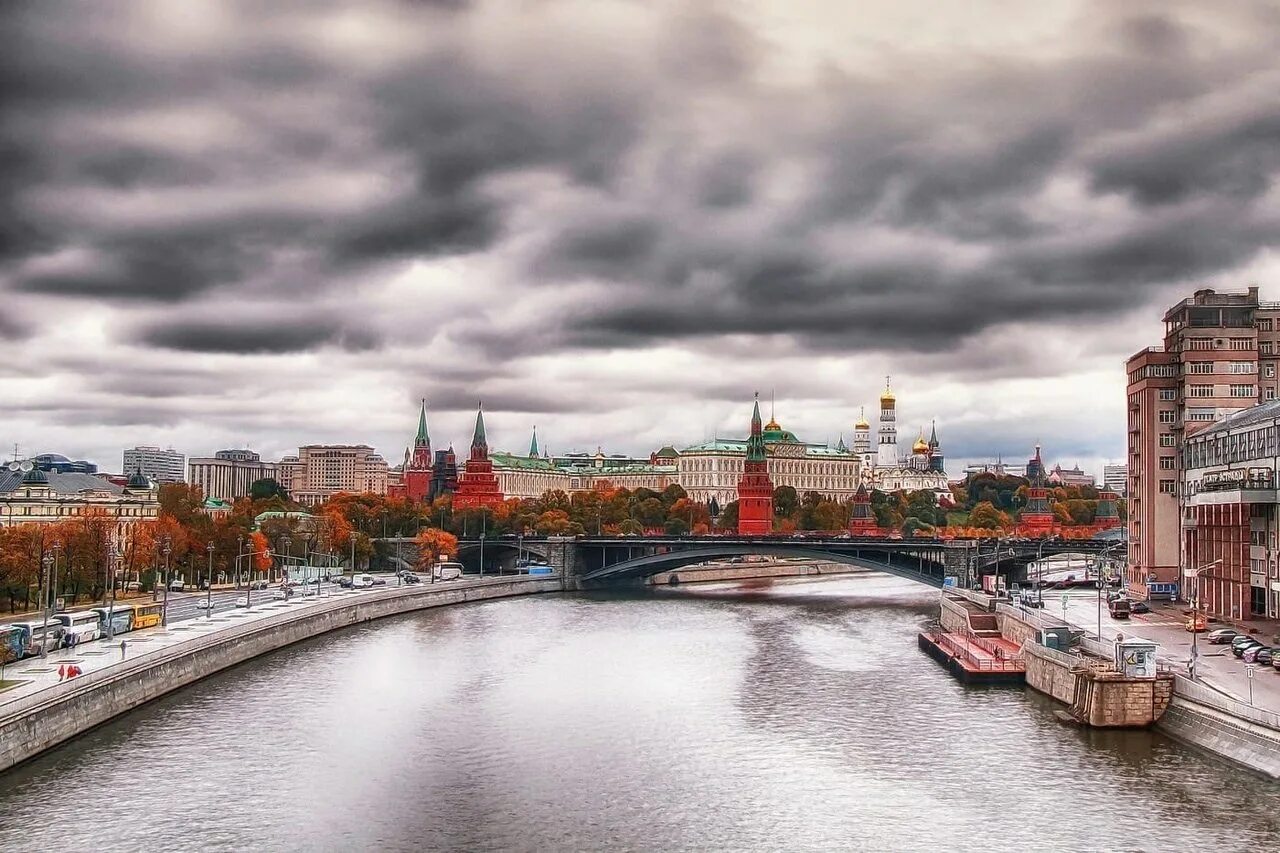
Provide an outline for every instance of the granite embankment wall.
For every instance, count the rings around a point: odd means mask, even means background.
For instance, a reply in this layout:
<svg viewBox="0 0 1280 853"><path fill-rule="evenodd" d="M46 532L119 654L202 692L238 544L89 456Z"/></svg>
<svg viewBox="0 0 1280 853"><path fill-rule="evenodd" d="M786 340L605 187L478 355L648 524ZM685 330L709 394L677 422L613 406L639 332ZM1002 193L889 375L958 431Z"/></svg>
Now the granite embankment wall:
<svg viewBox="0 0 1280 853"><path fill-rule="evenodd" d="M1280 714L1237 702L1210 689L1178 675L1173 698L1168 709L1156 726L1157 730L1200 749L1224 757L1274 779L1280 779Z"/></svg>
<svg viewBox="0 0 1280 853"><path fill-rule="evenodd" d="M280 648L334 630L385 617L440 606L562 590L561 579L494 579L442 587L429 585L409 590L394 588L344 596L300 610L290 610L176 644L85 675L0 707L0 772L145 703L219 671Z"/></svg>

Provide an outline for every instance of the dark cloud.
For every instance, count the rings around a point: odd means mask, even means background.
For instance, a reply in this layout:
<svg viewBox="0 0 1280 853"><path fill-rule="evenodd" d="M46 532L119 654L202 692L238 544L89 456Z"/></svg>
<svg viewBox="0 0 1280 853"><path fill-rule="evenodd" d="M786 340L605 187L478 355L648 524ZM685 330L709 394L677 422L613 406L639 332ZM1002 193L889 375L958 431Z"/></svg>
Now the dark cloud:
<svg viewBox="0 0 1280 853"><path fill-rule="evenodd" d="M354 320L328 318L284 309L271 316L264 316L261 308L249 308L228 316L210 316L181 320L165 319L144 324L136 336L142 343L166 349L202 353L279 354L333 347L354 351L371 350L380 344L380 334Z"/></svg>

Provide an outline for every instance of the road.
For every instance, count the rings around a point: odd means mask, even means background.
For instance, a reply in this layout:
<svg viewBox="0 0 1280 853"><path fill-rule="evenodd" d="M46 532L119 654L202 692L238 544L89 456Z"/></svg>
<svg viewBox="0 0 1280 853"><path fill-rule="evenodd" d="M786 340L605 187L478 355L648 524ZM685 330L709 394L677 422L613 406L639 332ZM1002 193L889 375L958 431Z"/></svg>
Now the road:
<svg viewBox="0 0 1280 853"><path fill-rule="evenodd" d="M1050 617L1064 618L1063 600L1066 601L1065 620L1092 636L1097 634L1101 612L1101 638L1109 644L1119 632L1128 637L1140 637L1156 642L1159 648L1158 654L1186 676L1193 635L1185 630L1186 619L1180 606L1167 603L1155 603L1150 614L1134 614L1128 619L1114 620L1106 609L1105 592L1099 609L1097 589L1081 589L1064 591L1045 589L1044 593L1045 611ZM1201 635L1197 642L1198 651L1197 680L1243 702L1249 702L1252 687L1253 704L1280 713L1280 672L1269 666L1255 668L1251 686L1246 664L1232 655L1229 646L1209 645ZM1275 640L1270 635L1260 634L1258 638L1265 642Z"/></svg>

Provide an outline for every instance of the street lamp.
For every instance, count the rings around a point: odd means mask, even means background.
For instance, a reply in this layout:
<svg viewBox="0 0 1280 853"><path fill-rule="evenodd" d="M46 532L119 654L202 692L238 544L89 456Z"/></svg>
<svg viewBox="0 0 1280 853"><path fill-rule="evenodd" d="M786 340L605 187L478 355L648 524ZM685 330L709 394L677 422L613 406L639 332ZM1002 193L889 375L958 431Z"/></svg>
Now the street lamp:
<svg viewBox="0 0 1280 853"><path fill-rule="evenodd" d="M1196 677L1196 672L1198 660L1198 654L1199 614L1201 610L1200 589L1200 577L1203 572L1211 567L1222 563L1224 559L1219 559L1203 565L1193 571L1191 575L1194 582L1194 600L1192 608L1192 637L1191 654L1189 664L1189 676L1194 681Z"/></svg>
<svg viewBox="0 0 1280 853"><path fill-rule="evenodd" d="M110 559L113 564L111 568L110 589L106 630L106 636L109 642L114 639L114 612L115 590L115 576L124 556L118 542L112 546Z"/></svg>
<svg viewBox="0 0 1280 853"><path fill-rule="evenodd" d="M169 590L169 575L170 565L169 561L172 550L170 537L166 536L163 541L163 553L165 558L164 577L164 600L162 610L162 619L161 623L162 627L167 627L167 602Z"/></svg>
<svg viewBox="0 0 1280 853"><path fill-rule="evenodd" d="M487 514L483 507L481 510L482 526L482 530L479 537L479 577L483 579L484 559L484 544L486 536L486 528Z"/></svg>
<svg viewBox="0 0 1280 853"><path fill-rule="evenodd" d="M59 556L62 546L60 540L56 540L51 544L51 549L53 553L53 564L52 573L50 580L52 587L51 591L47 589L49 605L52 608L56 602L57 595L59 564ZM68 563L70 558L68 555Z"/></svg>
<svg viewBox="0 0 1280 853"><path fill-rule="evenodd" d="M211 602L212 582L212 563L215 547L213 541L209 540L206 547L208 558L206 581L206 619L211 618L212 612Z"/></svg>
<svg viewBox="0 0 1280 853"><path fill-rule="evenodd" d="M47 634L49 610L48 605L50 576L54 561L53 552L46 552L43 557L43 580L41 592L42 618L42 630L40 646L40 655L43 660L47 657Z"/></svg>
<svg viewBox="0 0 1280 853"><path fill-rule="evenodd" d="M241 574L239 566L244 553L244 535L239 535L238 540L237 557L235 563L235 576L233 580L233 588L238 590Z"/></svg>

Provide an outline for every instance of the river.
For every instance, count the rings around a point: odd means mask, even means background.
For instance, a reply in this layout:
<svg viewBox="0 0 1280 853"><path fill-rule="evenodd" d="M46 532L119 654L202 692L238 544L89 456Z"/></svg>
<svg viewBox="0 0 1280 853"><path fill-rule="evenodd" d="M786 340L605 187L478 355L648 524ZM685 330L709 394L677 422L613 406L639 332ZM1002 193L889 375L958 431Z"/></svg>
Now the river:
<svg viewBox="0 0 1280 853"><path fill-rule="evenodd" d="M895 578L874 575L658 590L630 595L538 596L435 610L368 624L290 647L168 696L0 777L0 850L741 850L998 851L1170 850L1256 851L1280 849L1280 787L1147 731L1099 732L1065 728L1054 721L1051 702L1023 689L963 688L916 648L915 632L936 610L936 593Z"/></svg>

